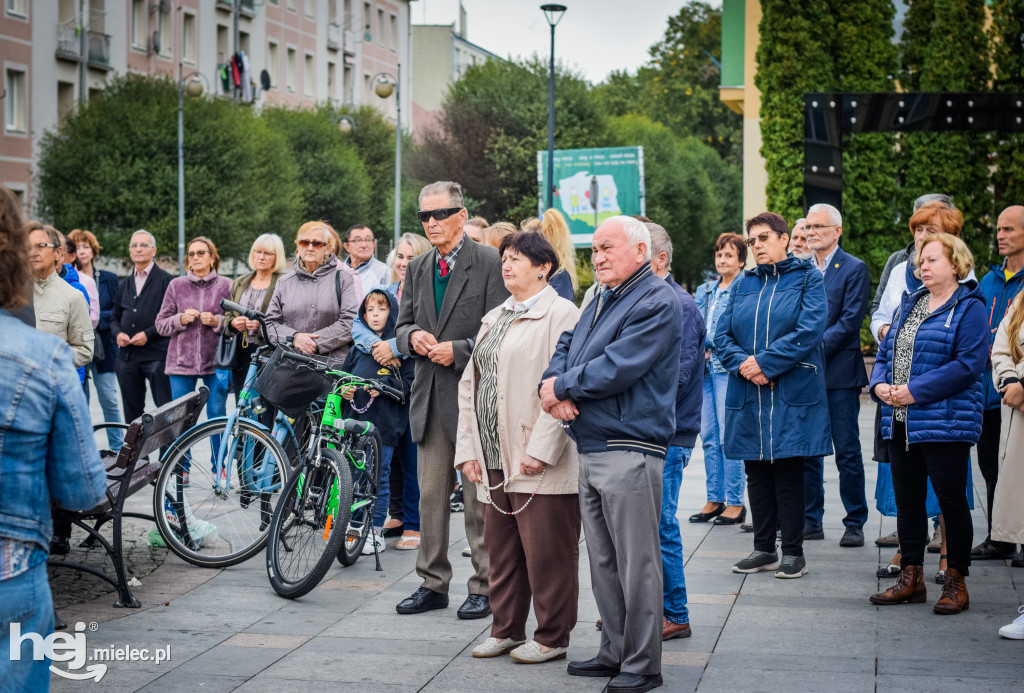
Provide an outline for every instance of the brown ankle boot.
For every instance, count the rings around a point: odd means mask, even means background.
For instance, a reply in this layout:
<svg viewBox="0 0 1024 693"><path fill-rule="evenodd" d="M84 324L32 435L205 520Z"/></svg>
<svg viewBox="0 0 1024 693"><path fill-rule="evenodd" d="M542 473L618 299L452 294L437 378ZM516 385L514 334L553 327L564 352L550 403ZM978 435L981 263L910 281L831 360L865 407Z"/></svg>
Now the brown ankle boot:
<svg viewBox="0 0 1024 693"><path fill-rule="evenodd" d="M903 603L924 603L926 599L926 588L923 576L923 566L917 565L905 566L895 585L884 591L870 596L869 599L871 603L879 605L889 605Z"/></svg>
<svg viewBox="0 0 1024 693"><path fill-rule="evenodd" d="M947 572L946 581L943 586L942 595L932 610L937 614L948 615L957 614L969 608L969 597L965 582L965 577L960 571L950 568Z"/></svg>

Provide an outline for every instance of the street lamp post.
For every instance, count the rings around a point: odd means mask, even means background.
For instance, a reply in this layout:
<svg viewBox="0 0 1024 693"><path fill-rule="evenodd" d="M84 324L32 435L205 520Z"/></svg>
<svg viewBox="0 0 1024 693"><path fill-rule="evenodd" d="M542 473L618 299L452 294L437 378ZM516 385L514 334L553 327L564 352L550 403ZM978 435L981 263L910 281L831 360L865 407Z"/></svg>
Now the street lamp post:
<svg viewBox="0 0 1024 693"><path fill-rule="evenodd" d="M374 91L380 98L386 99L394 92L396 100L396 126L394 212L393 233L393 247L397 247L400 230L401 202L401 142L402 134L400 89L401 65L397 64L397 77L385 72L374 75L370 82L375 84Z"/></svg>
<svg viewBox="0 0 1024 693"><path fill-rule="evenodd" d="M551 208L553 204L553 153L554 149L555 75L555 28L566 10L566 6L558 4L546 4L541 7L550 26L551 36L548 107L548 142L546 208Z"/></svg>
<svg viewBox="0 0 1024 693"><path fill-rule="evenodd" d="M187 75L183 75L183 65L179 62L179 80L178 129L177 133L178 137L178 257L179 271L180 275L185 275L185 242L184 167L183 114L184 97L186 93L193 98L201 96L203 92L203 83L198 79L202 75L196 70Z"/></svg>

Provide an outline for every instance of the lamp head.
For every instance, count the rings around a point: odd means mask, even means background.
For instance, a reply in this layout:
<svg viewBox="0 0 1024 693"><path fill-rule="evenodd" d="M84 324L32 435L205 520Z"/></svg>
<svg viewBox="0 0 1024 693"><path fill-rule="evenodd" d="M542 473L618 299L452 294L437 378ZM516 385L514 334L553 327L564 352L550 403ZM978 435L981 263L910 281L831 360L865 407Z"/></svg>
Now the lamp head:
<svg viewBox="0 0 1024 693"><path fill-rule="evenodd" d="M567 8L566 6L559 4L545 4L540 8L544 13L549 24L553 27L559 22Z"/></svg>
<svg viewBox="0 0 1024 693"><path fill-rule="evenodd" d="M375 85L374 90L378 97L383 98L389 98L394 91L395 87L394 82L387 78L382 78L377 80Z"/></svg>
<svg viewBox="0 0 1024 693"><path fill-rule="evenodd" d="M348 116L340 116L338 126L340 132L345 135L349 134L353 131L354 127L354 123L352 118Z"/></svg>
<svg viewBox="0 0 1024 693"><path fill-rule="evenodd" d="M185 87L185 94L191 98L198 98L203 94L204 88L202 81L198 79L191 79Z"/></svg>

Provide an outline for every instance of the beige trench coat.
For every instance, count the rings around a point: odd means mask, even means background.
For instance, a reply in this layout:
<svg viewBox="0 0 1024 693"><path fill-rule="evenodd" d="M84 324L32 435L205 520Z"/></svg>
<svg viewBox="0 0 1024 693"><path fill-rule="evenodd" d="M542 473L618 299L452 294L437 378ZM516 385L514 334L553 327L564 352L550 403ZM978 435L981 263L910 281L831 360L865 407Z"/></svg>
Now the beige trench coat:
<svg viewBox="0 0 1024 693"><path fill-rule="evenodd" d="M499 447L502 466L506 478L512 478L506 489L509 493L578 494L578 459L576 449L559 422L541 410L538 386L562 333L575 327L580 311L573 303L558 296L554 289L547 287L538 302L511 325L499 349L497 378ZM454 463L457 468L468 460L478 460L483 470L484 460L475 407L477 379L474 361L471 357L459 384L459 415ZM520 462L524 453L545 462L545 475L538 488L538 476L519 476ZM502 309L500 305L485 315L475 343L479 343L494 324ZM477 484L477 498L487 503L487 492L483 484Z"/></svg>
<svg viewBox="0 0 1024 693"><path fill-rule="evenodd" d="M1001 408L1001 425L998 480L993 503L991 536L993 540L1020 544L1024 541L1024 411L1004 405ZM1000 323L991 354L993 381L997 387L1006 378L1015 377L1024 382L1024 361L1014 364L1010 353L1007 329L1009 319L1005 317ZM1024 345L1024 328L1015 336L1019 344ZM1012 308L1007 311L1007 317L1013 312Z"/></svg>

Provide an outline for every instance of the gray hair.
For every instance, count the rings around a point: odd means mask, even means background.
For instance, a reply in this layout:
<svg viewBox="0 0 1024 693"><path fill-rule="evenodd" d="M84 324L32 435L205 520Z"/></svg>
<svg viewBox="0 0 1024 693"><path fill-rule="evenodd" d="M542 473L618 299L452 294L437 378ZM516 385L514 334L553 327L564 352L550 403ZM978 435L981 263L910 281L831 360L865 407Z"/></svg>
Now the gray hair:
<svg viewBox="0 0 1024 693"><path fill-rule="evenodd" d="M630 216L620 215L615 215L605 220L601 225L612 223L618 224L623 230L629 243L634 246L644 243L646 250L646 254L645 259L648 263L651 259L651 236L650 232L645 224Z"/></svg>
<svg viewBox="0 0 1024 693"><path fill-rule="evenodd" d="M913 209L915 212L924 205L929 202L936 201L942 203L947 209L952 210L954 206L952 199L948 195L942 194L924 194L916 199L913 205Z"/></svg>
<svg viewBox="0 0 1024 693"><path fill-rule="evenodd" d="M828 212L830 222L836 226L842 226L842 216L838 209L831 205L824 203L819 203L811 206L808 211L808 215L821 212Z"/></svg>
<svg viewBox="0 0 1024 693"><path fill-rule="evenodd" d="M450 181L437 181L423 187L419 194L418 203L422 208L422 202L425 196L440 194L447 194L450 199L450 205L454 207L464 207L464 201L462 189L459 183Z"/></svg>
<svg viewBox="0 0 1024 693"><path fill-rule="evenodd" d="M151 244L155 249L156 245L156 240L154 235L144 229L140 229L133 232L132 237L136 235L144 235L148 237Z"/></svg>
<svg viewBox="0 0 1024 693"><path fill-rule="evenodd" d="M806 218L800 218L795 221L792 230L795 231L797 227L804 223L806 220Z"/></svg>
<svg viewBox="0 0 1024 693"><path fill-rule="evenodd" d="M666 230L661 225L651 222L644 223L650 234L651 242L651 253L652 257L665 253L667 257L667 263L670 268L673 256L673 249L672 242Z"/></svg>

